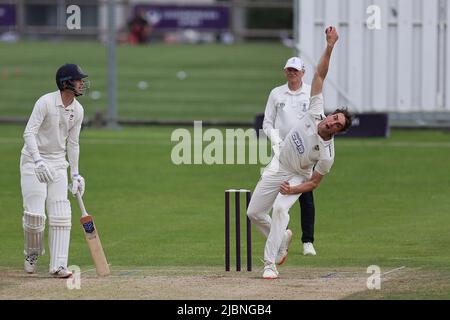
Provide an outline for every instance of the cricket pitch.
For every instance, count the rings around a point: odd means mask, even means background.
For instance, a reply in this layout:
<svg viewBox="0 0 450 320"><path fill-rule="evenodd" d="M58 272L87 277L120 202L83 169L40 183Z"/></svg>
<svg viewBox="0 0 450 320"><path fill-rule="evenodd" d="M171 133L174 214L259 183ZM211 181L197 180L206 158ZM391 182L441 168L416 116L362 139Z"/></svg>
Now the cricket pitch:
<svg viewBox="0 0 450 320"><path fill-rule="evenodd" d="M22 270L7 268L1 268L0 279L0 299L91 299L128 299L167 300L293 300L328 299L344 299L359 292L367 291L367 279L369 275L365 269L359 268L314 268L284 267L280 268L280 278L275 280L265 280L261 278L262 270L235 272L225 272L221 267L163 267L129 268L116 266L111 268L111 275L104 278L97 277L93 269L80 273L79 289L75 288L69 289L67 285L67 279L54 279L43 271L33 275L27 275ZM383 283L401 275L405 270L390 274L383 279Z"/></svg>

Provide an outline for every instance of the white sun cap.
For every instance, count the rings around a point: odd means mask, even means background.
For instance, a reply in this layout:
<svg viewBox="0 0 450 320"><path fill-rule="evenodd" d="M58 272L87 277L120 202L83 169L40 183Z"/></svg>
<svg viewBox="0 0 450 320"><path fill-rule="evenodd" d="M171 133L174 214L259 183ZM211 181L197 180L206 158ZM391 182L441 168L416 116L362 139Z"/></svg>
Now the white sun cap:
<svg viewBox="0 0 450 320"><path fill-rule="evenodd" d="M303 70L304 70L304 64L300 57L292 57L288 59L284 68L285 69L289 68L293 68L300 71Z"/></svg>

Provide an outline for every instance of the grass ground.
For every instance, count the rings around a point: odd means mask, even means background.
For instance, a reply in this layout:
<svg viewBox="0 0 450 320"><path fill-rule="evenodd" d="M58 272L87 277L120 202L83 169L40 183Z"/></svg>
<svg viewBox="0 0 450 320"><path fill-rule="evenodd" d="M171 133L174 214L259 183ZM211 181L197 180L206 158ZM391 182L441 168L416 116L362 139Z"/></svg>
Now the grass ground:
<svg viewBox="0 0 450 320"><path fill-rule="evenodd" d="M252 121L256 112L263 112L270 89L284 82L282 68L287 58L292 55L292 50L277 43L261 43L241 45L164 45L158 44L141 47L120 46L117 50L117 65L118 81L117 94L120 117L126 118L169 119L220 119ZM21 42L12 44L0 43L0 76L4 85L0 86L0 96L9 98L0 102L0 116L28 116L36 99L44 93L56 90L54 76L59 66L67 62L78 63L89 76L91 83L91 93L98 90L101 95L99 99L86 97L81 100L86 107L86 114L88 118L98 111L105 111L107 103L106 75L106 48L98 43L67 43ZM182 71L188 76L181 81L177 74ZM146 82L149 88L139 89L139 82Z"/></svg>
<svg viewBox="0 0 450 320"><path fill-rule="evenodd" d="M442 279L441 271L450 264L450 258L445 253L450 242L448 227L450 223L449 175L446 165L450 160L450 141L448 133L436 131L393 131L389 139L360 139L338 138L336 142L336 161L332 171L315 193L316 211L316 248L319 256L306 258L301 255L299 240L300 232L298 203L291 211L291 224L295 237L288 262L288 266L327 268L366 268L370 265L379 265L382 272L401 267L419 269L428 274L436 274L435 278L425 280L426 284L406 292L392 295L393 298L429 297L428 288ZM260 165L173 165L169 154L176 143L169 139L174 128L162 127L146 128L124 128L119 131L85 129L81 136L81 172L86 177L87 187L85 200L88 211L95 216L109 262L116 267L222 266L224 246L223 233L224 188L254 188L259 176ZM2 223L0 227L0 267L20 268L23 258L22 253L21 200L18 161L22 143L23 126L1 126L0 131L0 152L2 159L0 187L0 198ZM78 222L79 211L72 198L73 228L70 256L70 263L79 265L83 271L92 265ZM254 229L253 262L258 269L263 253L263 238ZM434 297L450 299L448 287L440 285L435 288ZM391 293L381 291L378 296L369 294L369 298L389 298ZM49 261L47 254L41 260L42 272ZM418 277L406 277L401 281L413 283Z"/></svg>

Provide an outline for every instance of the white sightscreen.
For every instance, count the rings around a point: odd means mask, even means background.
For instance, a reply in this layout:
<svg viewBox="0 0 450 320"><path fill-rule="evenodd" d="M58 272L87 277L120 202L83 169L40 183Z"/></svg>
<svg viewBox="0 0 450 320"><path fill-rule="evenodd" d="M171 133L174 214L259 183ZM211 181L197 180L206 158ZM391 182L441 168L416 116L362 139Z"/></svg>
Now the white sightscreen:
<svg viewBox="0 0 450 320"><path fill-rule="evenodd" d="M450 16L450 1L446 0L298 0L297 48L306 65L305 81L311 83L315 65L318 61L325 47L325 28L330 25L337 26L340 38L335 48L324 90L326 106L326 111L332 111L337 106L349 106L352 111L363 112L381 111L402 112L450 111L450 32L447 21ZM377 22L370 29L366 22Z"/></svg>

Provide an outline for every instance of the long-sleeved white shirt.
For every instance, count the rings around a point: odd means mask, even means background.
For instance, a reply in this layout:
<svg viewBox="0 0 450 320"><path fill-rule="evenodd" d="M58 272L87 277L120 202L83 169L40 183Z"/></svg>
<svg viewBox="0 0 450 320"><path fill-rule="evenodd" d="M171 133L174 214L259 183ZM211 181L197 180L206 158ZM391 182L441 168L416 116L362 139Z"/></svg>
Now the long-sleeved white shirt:
<svg viewBox="0 0 450 320"><path fill-rule="evenodd" d="M309 177L312 173L313 169L322 175L328 174L333 164L335 152L334 149L334 137L326 141L321 138L318 133L318 124L325 118L323 104L323 95L319 94L310 98L310 109L304 114L297 116L298 123L290 130L285 139L280 150L279 160L283 167L292 172L298 173Z"/></svg>
<svg viewBox="0 0 450 320"><path fill-rule="evenodd" d="M74 98L73 102L67 107L63 105L60 91L56 91L44 95L37 100L27 124L23 135L25 143L21 153L26 156L32 157L34 161L42 159L51 163L61 162L66 160L66 151L71 170L71 174L78 174L79 148L79 136L84 115L84 110L81 104Z"/></svg>
<svg viewBox="0 0 450 320"><path fill-rule="evenodd" d="M290 129L295 125L298 120L298 116L304 114L309 108L311 86L305 83L303 83L301 88L295 92L290 90L287 83L275 88L270 92L266 106L263 124L263 128L264 132L274 146L282 142L285 138Z"/></svg>

